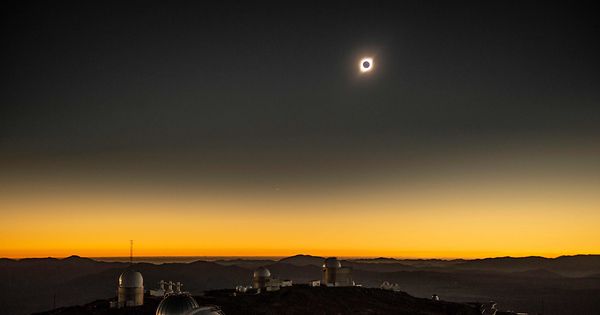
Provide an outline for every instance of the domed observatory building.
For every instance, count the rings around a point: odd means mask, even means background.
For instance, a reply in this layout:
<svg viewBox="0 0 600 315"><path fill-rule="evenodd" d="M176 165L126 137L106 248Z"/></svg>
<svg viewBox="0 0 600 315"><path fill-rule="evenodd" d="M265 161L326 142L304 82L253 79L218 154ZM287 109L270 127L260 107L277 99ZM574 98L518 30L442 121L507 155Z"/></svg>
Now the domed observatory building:
<svg viewBox="0 0 600 315"><path fill-rule="evenodd" d="M258 289L260 289L265 288L270 281L271 279L271 275L270 271L266 268L261 266L254 271L253 276L252 285L253 283L253 288Z"/></svg>
<svg viewBox="0 0 600 315"><path fill-rule="evenodd" d="M322 284L326 286L355 286L354 282L352 279L352 268L348 267L343 267L340 261L335 257L331 257L324 260L322 271Z"/></svg>
<svg viewBox="0 0 600 315"><path fill-rule="evenodd" d="M117 307L121 308L124 307L130 307L143 305L144 299L144 292L143 279L142 274L138 272L131 269L128 269L120 275L119 279L119 283L117 293L118 298L117 303Z"/></svg>
<svg viewBox="0 0 600 315"><path fill-rule="evenodd" d="M261 266L254 271L252 281L252 288L257 290L257 292L273 291L277 291L282 287L287 287L292 286L292 280L284 280L272 277L270 271L266 268ZM243 293L247 292L247 288L239 285L236 289L238 292Z"/></svg>
<svg viewBox="0 0 600 315"><path fill-rule="evenodd" d="M204 306L200 307L194 298L187 293L174 293L166 296L160 303L156 311L156 315L225 315L217 306Z"/></svg>
<svg viewBox="0 0 600 315"><path fill-rule="evenodd" d="M156 315L181 315L186 314L200 307L194 298L188 294L170 294L165 297L160 303L156 311Z"/></svg>

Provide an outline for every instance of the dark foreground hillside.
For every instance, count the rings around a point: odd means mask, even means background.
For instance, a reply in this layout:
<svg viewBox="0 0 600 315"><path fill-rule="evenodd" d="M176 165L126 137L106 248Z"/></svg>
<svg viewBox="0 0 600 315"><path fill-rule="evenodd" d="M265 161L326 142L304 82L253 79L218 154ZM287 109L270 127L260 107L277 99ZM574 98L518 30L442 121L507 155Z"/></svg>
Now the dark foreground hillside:
<svg viewBox="0 0 600 315"><path fill-rule="evenodd" d="M276 292L270 292L257 295L232 296L230 290L210 291L204 296L195 297L200 305L209 304L218 305L228 315L244 315L261 314L265 315L286 314L292 315L321 314L390 314L463 315L480 314L475 306L465 304L440 301L432 301L428 299L415 298L405 293L358 287L332 288L322 287L294 286L286 288ZM83 306L69 307L38 314L49 315L85 315L124 314L153 315L160 300L149 298L144 306L129 311L108 309L108 301L99 301Z"/></svg>
<svg viewBox="0 0 600 315"><path fill-rule="evenodd" d="M362 262L342 261L353 266L353 279L364 287L377 288L385 281L396 284L400 290L413 296L426 298L435 293L447 301L462 302L484 302L492 300L498 302L499 308L546 315L598 314L600 307L600 256L586 255L552 259L526 258L504 258L470 261L447 261L435 260L401 261L390 259L367 260ZM57 307L86 304L97 299L107 299L115 295L119 276L129 264L97 261L92 259L72 256L64 259L51 258L14 260L0 258L0 314L25 315ZM233 288L237 285L250 285L253 270L248 264L265 265L275 277L301 284L321 277L321 269L317 263L323 261L324 257L304 256L294 256L278 261L232 261L221 263L198 261L190 263L167 263L163 264L137 263L132 267L143 274L145 289L156 289L160 280L182 281L185 289L195 295L211 290ZM584 274L586 277L570 277L565 274ZM541 270L538 265L549 268ZM532 259L540 264L531 264ZM468 263L468 268L462 268Z"/></svg>

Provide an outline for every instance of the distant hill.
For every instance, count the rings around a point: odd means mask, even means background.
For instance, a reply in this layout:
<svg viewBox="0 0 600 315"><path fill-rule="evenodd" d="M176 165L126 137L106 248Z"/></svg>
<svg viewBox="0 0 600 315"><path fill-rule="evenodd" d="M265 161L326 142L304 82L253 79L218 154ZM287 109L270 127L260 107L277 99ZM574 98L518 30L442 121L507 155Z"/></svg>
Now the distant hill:
<svg viewBox="0 0 600 315"><path fill-rule="evenodd" d="M399 261L400 260L393 258L379 257L377 258L367 258L355 259L351 259L350 261L362 263L379 263L377 264L386 263L398 263Z"/></svg>
<svg viewBox="0 0 600 315"><path fill-rule="evenodd" d="M372 263L381 264L385 263L390 264L401 264L406 266L410 266L418 268L447 268L458 264L467 261L463 259L454 259L450 260L438 259L402 259L379 257L379 258L355 259L351 260L352 262L361 263Z"/></svg>
<svg viewBox="0 0 600 315"><path fill-rule="evenodd" d="M292 265L301 266L313 265L314 266L322 266L324 258L324 257L315 256L307 255L297 255L293 256L281 259L279 262L288 264Z"/></svg>
<svg viewBox="0 0 600 315"><path fill-rule="evenodd" d="M342 264L345 266L351 267L356 270L361 270L379 272L386 272L407 271L411 271L418 270L418 268L405 264L397 262L393 263L392 262L382 263L369 263L350 261L346 261Z"/></svg>
<svg viewBox="0 0 600 315"><path fill-rule="evenodd" d="M257 260L247 259L249 260L243 259L232 259L230 260L216 260L211 262L213 262L221 265L230 266L234 265L232 266L246 267L250 269L254 269L260 267L260 266L264 266L272 264L276 262L276 260Z"/></svg>
<svg viewBox="0 0 600 315"><path fill-rule="evenodd" d="M512 273L512 276L526 277L539 278L553 278L557 279L559 278L563 278L563 276L545 269L535 269L533 270L529 270L516 272Z"/></svg>
<svg viewBox="0 0 600 315"><path fill-rule="evenodd" d="M470 260L454 265L454 269L481 270L507 272L515 272L540 269L544 269L561 275L574 277L587 276L596 273L600 273L600 255L578 255L574 256L562 256L555 258L547 258L534 256L517 258L511 257L504 257Z"/></svg>
<svg viewBox="0 0 600 315"><path fill-rule="evenodd" d="M600 255L575 255L573 256L562 256L555 258L546 258L537 256L521 257L500 257L468 260L462 259L447 260L437 259L399 259L382 257L369 259L359 259L349 260L353 265L355 269L383 271L386 270L384 266L388 264L387 271L420 270L442 271L455 270L492 271L499 272L523 272L531 270L545 270L559 275L571 277L584 277L600 273ZM367 267L369 264L379 266L374 268Z"/></svg>
<svg viewBox="0 0 600 315"><path fill-rule="evenodd" d="M384 272L404 271L409 270L415 270L415 268L409 265L401 263L402 261L394 259L387 259L379 258L381 259L369 260L341 260L344 266L352 267L355 269L371 271ZM297 255L290 257L281 259L278 263L284 263L289 265L302 266L312 266L321 267L325 258L324 257L305 255Z"/></svg>

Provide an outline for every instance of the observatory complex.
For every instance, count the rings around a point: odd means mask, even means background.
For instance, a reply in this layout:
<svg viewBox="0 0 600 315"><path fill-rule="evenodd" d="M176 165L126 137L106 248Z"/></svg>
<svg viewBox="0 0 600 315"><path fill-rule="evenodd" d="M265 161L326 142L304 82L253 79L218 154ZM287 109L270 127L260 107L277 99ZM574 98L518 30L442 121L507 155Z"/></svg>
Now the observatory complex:
<svg viewBox="0 0 600 315"><path fill-rule="evenodd" d="M339 260L335 257L325 258L322 267L322 276L321 280L313 280L308 282L308 285L312 287L320 286L337 287L343 287L354 286L356 285L352 277L352 268L343 266ZM254 294L263 292L276 291L283 287L292 286L292 280L282 280L272 277L270 271L266 267L262 266L254 270L252 280L252 286L250 287L240 285L236 286L236 292L244 294Z"/></svg>
<svg viewBox="0 0 600 315"><path fill-rule="evenodd" d="M252 288L258 290L259 292L263 290L268 291L275 291L280 289L281 287L292 286L292 280L283 280L271 277L270 271L266 267L261 266L254 271L252 281Z"/></svg>
<svg viewBox="0 0 600 315"><path fill-rule="evenodd" d="M352 278L352 267L343 267L340 261L335 257L330 257L325 259L322 268L322 279L321 284L327 286L354 286L355 284Z"/></svg>
<svg viewBox="0 0 600 315"><path fill-rule="evenodd" d="M292 286L292 280L283 280L271 277L271 273L266 267L262 266L254 270L252 278L252 286L238 285L235 289L237 293L248 294L255 294L263 292L277 291L282 287L288 287Z"/></svg>

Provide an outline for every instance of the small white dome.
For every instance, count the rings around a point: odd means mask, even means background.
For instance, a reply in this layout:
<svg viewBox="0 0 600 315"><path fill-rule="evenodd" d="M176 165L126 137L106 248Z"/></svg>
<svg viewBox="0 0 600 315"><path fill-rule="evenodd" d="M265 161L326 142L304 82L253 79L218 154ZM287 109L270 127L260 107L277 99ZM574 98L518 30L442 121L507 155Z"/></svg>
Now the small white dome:
<svg viewBox="0 0 600 315"><path fill-rule="evenodd" d="M335 257L330 257L324 260L323 268L341 268L341 262Z"/></svg>
<svg viewBox="0 0 600 315"><path fill-rule="evenodd" d="M270 271L266 268L261 266L254 271L253 277L256 278L262 277L263 278L267 278L271 276L271 275Z"/></svg>
<svg viewBox="0 0 600 315"><path fill-rule="evenodd" d="M144 287L143 286L143 279L142 274L138 272L130 269L128 269L120 275L119 280L119 287L138 288Z"/></svg>

